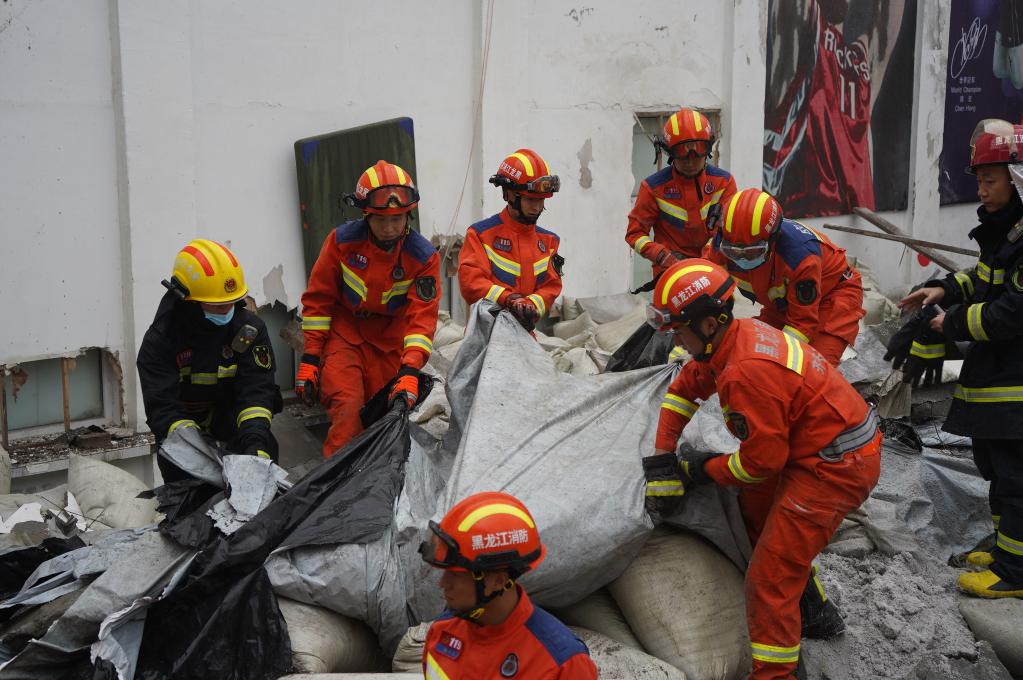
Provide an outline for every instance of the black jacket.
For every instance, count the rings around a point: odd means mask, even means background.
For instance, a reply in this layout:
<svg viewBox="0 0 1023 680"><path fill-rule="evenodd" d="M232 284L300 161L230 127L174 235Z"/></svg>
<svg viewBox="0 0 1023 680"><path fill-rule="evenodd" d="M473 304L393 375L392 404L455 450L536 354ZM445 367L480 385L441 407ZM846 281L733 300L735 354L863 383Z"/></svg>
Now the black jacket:
<svg viewBox="0 0 1023 680"><path fill-rule="evenodd" d="M144 337L137 361L148 425L159 441L167 437L173 428L193 421L236 453L253 453L258 448L277 458L277 444L269 429L272 415L281 411L283 404L279 389L274 380L275 359L264 322L238 302L231 322L225 326L217 326L208 321L198 303L182 301L169 291L162 299L153 322ZM233 341L247 324L256 330L255 337L243 352L232 348Z"/></svg>
<svg viewBox="0 0 1023 680"><path fill-rule="evenodd" d="M941 306L947 310L943 327L945 337L954 341L970 341L949 413L943 429L952 433L983 439L1023 439L1023 205L1014 189L1012 201L997 213L987 213L983 207L977 209L981 224L969 233L980 247L980 257L974 268L952 274L939 281L931 281L926 285L940 285L945 291Z"/></svg>

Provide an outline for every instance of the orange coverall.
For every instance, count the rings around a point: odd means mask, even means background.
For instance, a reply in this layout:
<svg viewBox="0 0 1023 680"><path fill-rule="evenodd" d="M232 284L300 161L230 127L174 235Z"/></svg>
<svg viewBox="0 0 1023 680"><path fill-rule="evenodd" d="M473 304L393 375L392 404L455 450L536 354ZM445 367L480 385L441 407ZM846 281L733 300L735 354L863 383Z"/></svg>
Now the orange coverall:
<svg viewBox="0 0 1023 680"><path fill-rule="evenodd" d="M562 290L561 276L555 263L560 240L556 234L537 225L521 223L513 219L507 208L500 213L472 225L468 228L459 259L458 279L462 296L470 306L484 297L503 306L510 295L516 293L528 298L536 307L540 317L545 315Z"/></svg>
<svg viewBox="0 0 1023 680"><path fill-rule="evenodd" d="M795 221L783 219L767 262L752 270L742 270L719 251L722 234L716 235L704 253L704 257L726 268L745 297L764 306L757 318L809 344L816 349L834 366L838 366L845 348L855 342L859 328L858 321L864 316L862 279L857 270L848 264L844 249L837 247L826 236Z"/></svg>
<svg viewBox="0 0 1023 680"><path fill-rule="evenodd" d="M374 245L369 238L369 226L363 218L341 225L328 235L310 275L308 287L302 297L305 353L320 357L320 398L332 420L324 445L324 458L329 457L362 431L359 411L366 401L395 377L401 364L421 369L426 363L432 351L440 298L439 257L434 247L418 233L410 231L390 253Z"/></svg>
<svg viewBox="0 0 1023 680"><path fill-rule="evenodd" d="M508 618L499 625L481 626L447 612L432 623L428 632L423 655L424 676L430 680L485 680L511 678L535 680L595 680L599 675L585 645L562 623L546 611L533 605L521 586L517 586L520 598L516 607Z"/></svg>
<svg viewBox="0 0 1023 680"><path fill-rule="evenodd" d="M635 204L629 215L625 241L638 253L652 262L664 251L671 251L685 257L700 257L703 247L714 234L706 225L707 215L714 205L723 203L737 191L736 184L730 173L708 163L698 176L691 178L680 174L670 165L648 177L641 183ZM657 276L666 268L653 264L653 277Z"/></svg>
<svg viewBox="0 0 1023 680"><path fill-rule="evenodd" d="M661 405L656 448L674 450L680 434L697 409L696 400L718 393L727 427L742 443L738 451L709 460L704 469L718 485L740 486L740 504L753 549L745 580L748 623L754 661L752 679L791 678L798 661L801 632L799 601L816 555L825 547L846 514L862 504L880 477L880 437L872 411L847 381L814 348L758 320L734 320L707 362L689 362L673 381Z"/></svg>

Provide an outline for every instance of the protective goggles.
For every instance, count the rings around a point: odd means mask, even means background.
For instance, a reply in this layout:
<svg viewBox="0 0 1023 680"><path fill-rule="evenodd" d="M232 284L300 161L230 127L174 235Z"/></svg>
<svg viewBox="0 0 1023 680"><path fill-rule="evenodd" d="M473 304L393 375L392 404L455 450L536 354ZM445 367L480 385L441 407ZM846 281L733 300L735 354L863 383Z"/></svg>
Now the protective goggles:
<svg viewBox="0 0 1023 680"><path fill-rule="evenodd" d="M674 324L680 323L684 325L688 323L680 316L673 316L669 311L661 309L649 303L646 308L646 318L647 324L657 331L662 332L667 332L671 331Z"/></svg>
<svg viewBox="0 0 1023 680"><path fill-rule="evenodd" d="M734 262L764 262L769 251L769 242L765 240L754 244L734 244L724 241L720 243L719 248L720 252L726 257Z"/></svg>
<svg viewBox="0 0 1023 680"><path fill-rule="evenodd" d="M421 543L418 550L424 562L432 566L445 569L458 568L473 572L479 572L508 569L519 574L527 570L532 562L540 557L542 550L538 549L527 555L523 556L514 550L509 550L479 555L472 562L461 553L457 541L443 530L437 523L431 520L428 525L435 538ZM438 554L443 545L443 558Z"/></svg>
<svg viewBox="0 0 1023 680"><path fill-rule="evenodd" d="M711 156L712 144L709 140L686 140L676 144L671 147L671 152L674 157L684 158L692 156L699 157L707 157Z"/></svg>
<svg viewBox="0 0 1023 680"><path fill-rule="evenodd" d="M373 189L362 199L357 198L354 194L347 194L344 198L345 202L352 206L367 209L409 208L415 205L420 199L420 195L415 187L402 185L385 185Z"/></svg>
<svg viewBox="0 0 1023 680"><path fill-rule="evenodd" d="M535 179L524 184L512 184L510 188L517 190L535 194L550 193L557 193L560 189L560 178L556 175L546 175Z"/></svg>

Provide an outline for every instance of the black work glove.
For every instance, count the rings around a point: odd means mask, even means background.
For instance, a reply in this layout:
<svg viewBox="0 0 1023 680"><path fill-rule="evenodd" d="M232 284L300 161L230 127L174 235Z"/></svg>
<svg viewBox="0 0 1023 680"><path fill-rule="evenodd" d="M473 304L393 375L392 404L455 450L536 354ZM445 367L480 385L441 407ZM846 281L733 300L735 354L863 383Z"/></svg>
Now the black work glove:
<svg viewBox="0 0 1023 680"><path fill-rule="evenodd" d="M901 369L903 364L909 356L912 348L913 341L920 335L929 329L929 321L938 314L939 308L935 305L927 305L911 315L907 321L889 340L886 353L883 357L885 361L891 361L894 369Z"/></svg>
<svg viewBox="0 0 1023 680"><path fill-rule="evenodd" d="M642 464L646 481L645 500L645 508L655 523L668 516L675 514L680 510L684 493L684 488L677 459L674 455L668 453L649 456L642 458Z"/></svg>
<svg viewBox="0 0 1023 680"><path fill-rule="evenodd" d="M913 340L909 354L904 363L902 382L918 387L922 386L927 387L934 384L940 384L943 364L946 357L946 343L943 335L928 328Z"/></svg>
<svg viewBox="0 0 1023 680"><path fill-rule="evenodd" d="M700 452L683 445L678 454L678 463L683 479L693 485L711 482L712 484L713 480L706 472L705 467L706 462L722 454L716 453Z"/></svg>

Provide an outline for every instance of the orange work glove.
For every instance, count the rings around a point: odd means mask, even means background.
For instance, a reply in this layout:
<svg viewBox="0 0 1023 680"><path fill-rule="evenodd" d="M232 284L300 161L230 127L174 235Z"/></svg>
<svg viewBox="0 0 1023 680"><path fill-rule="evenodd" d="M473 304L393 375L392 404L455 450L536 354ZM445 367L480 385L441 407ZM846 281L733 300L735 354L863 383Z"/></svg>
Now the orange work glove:
<svg viewBox="0 0 1023 680"><path fill-rule="evenodd" d="M311 406L316 404L319 399L319 357L311 354L303 354L296 374L295 385L296 395L305 403Z"/></svg>
<svg viewBox="0 0 1023 680"><path fill-rule="evenodd" d="M419 370L407 365L402 365L398 372L398 378L390 394L389 401L389 405L393 407L397 403L402 402L408 409L412 409L415 405L418 399Z"/></svg>

